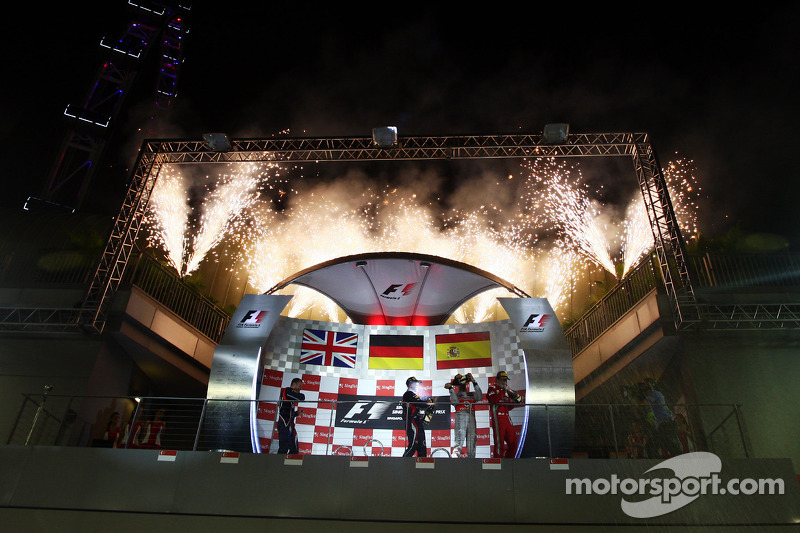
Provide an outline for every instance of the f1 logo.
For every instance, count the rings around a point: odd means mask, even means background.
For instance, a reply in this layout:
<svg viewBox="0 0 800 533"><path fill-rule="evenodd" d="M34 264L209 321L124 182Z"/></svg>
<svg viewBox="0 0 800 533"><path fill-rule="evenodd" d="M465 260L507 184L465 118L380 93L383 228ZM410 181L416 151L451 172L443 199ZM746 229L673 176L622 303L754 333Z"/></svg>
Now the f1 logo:
<svg viewBox="0 0 800 533"><path fill-rule="evenodd" d="M526 321L521 330L521 331L526 332L536 332L543 331L548 315L544 314L531 314Z"/></svg>
<svg viewBox="0 0 800 533"><path fill-rule="evenodd" d="M406 284L391 284L381 295L381 297L389 299L398 299L402 296L408 296L415 287L417 283L410 283ZM402 290L400 295L393 295L393 293L396 293L402 286Z"/></svg>
<svg viewBox="0 0 800 533"><path fill-rule="evenodd" d="M363 416L368 415L368 419L379 419L389 406L389 403L367 402L357 402L343 418L347 419L358 418L363 418Z"/></svg>
<svg viewBox="0 0 800 533"><path fill-rule="evenodd" d="M268 311L256 310L249 310L244 316L238 324L237 327L242 328L257 328L261 326L261 322L267 317Z"/></svg>

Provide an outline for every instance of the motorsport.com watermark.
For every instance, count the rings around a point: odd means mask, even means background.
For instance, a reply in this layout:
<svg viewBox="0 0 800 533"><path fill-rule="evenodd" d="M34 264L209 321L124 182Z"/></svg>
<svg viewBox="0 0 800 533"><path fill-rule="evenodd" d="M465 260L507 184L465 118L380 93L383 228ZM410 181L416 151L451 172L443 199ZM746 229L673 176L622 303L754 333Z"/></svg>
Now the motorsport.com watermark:
<svg viewBox="0 0 800 533"><path fill-rule="evenodd" d="M666 514L687 505L700 496L707 495L727 495L784 494L784 479L747 479L732 478L724 482L719 475L721 464L719 457L709 452L693 452L667 459L647 470L645 474L658 470L668 469L673 471L674 475L670 477L650 478L619 478L615 473L608 479L566 478L566 495L596 495L651 496L651 498L640 501L628 501L623 497L621 503L622 511L633 518L649 518Z"/></svg>

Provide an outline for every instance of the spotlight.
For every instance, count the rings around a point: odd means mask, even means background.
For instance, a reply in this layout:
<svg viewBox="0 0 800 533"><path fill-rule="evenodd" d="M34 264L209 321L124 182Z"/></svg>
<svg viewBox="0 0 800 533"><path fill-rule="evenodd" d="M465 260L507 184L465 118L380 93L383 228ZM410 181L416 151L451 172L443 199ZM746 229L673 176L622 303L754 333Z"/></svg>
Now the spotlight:
<svg viewBox="0 0 800 533"><path fill-rule="evenodd" d="M569 131L569 123L554 123L544 125L543 136L544 142L548 144L556 144L563 143L567 138Z"/></svg>
<svg viewBox="0 0 800 533"><path fill-rule="evenodd" d="M397 127L391 126L383 127L373 128L372 132L373 144L380 147L390 147L396 145L397 141Z"/></svg>
<svg viewBox="0 0 800 533"><path fill-rule="evenodd" d="M203 133L203 138L210 150L217 152L225 152L231 150L231 145L227 135L223 133Z"/></svg>

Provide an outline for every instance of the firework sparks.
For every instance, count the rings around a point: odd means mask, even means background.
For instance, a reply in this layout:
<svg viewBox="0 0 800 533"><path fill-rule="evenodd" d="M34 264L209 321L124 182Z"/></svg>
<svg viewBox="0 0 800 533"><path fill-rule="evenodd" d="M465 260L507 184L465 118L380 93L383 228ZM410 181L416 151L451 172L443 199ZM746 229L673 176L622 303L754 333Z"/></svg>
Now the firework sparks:
<svg viewBox="0 0 800 533"><path fill-rule="evenodd" d="M148 213L148 221L155 230L151 236L152 243L164 248L169 261L182 276L194 272L211 249L221 242L225 236L235 232L235 225L244 211L255 204L259 198L259 187L272 176L277 166L273 164L248 163L228 166L233 172L220 176L215 182L215 186L204 195L203 201L196 209L201 212L195 228L191 228L191 216L193 211L188 194L188 180L174 168L167 167L159 177L153 191ZM193 238L188 238L193 231Z"/></svg>
<svg viewBox="0 0 800 533"><path fill-rule="evenodd" d="M544 261L540 261L538 265L539 276L544 281L543 285L542 296L547 298L552 307L556 309L564 306L575 288L575 284L582 262L577 253L572 250L557 246L549 250Z"/></svg>
<svg viewBox="0 0 800 533"><path fill-rule="evenodd" d="M686 240L696 239L699 235L698 220L699 207L698 203L701 191L696 175L697 171L694 161L680 158L669 162L663 172L678 224Z"/></svg>
<svg viewBox="0 0 800 533"><path fill-rule="evenodd" d="M699 234L698 225L698 199L701 188L697 184L696 171L693 161L681 159L668 162L666 167L662 170L679 228L687 241L697 238ZM653 248L653 236L643 199L638 194L630 202L624 223L624 233L622 246L623 262L623 276L645 255Z"/></svg>
<svg viewBox="0 0 800 533"><path fill-rule="evenodd" d="M178 272L182 272L186 242L186 237L188 229L188 218L191 210L187 199L186 186L183 176L170 167L165 167L159 176L151 196L147 220L153 230L150 236L153 244L164 249L167 255L167 260Z"/></svg>
<svg viewBox="0 0 800 533"><path fill-rule="evenodd" d="M586 258L616 275L616 271L612 257L609 240L606 236L602 221L602 210L600 204L590 199L587 189L579 173L553 158L535 160L528 164L529 174L527 192L527 209L537 214L535 222L542 226L554 229L567 246L571 247Z"/></svg>
<svg viewBox="0 0 800 533"><path fill-rule="evenodd" d="M632 199L628 207L624 224L624 231L622 247L623 265L622 277L624 277L635 264L653 248L653 235L643 199L639 196Z"/></svg>
<svg viewBox="0 0 800 533"><path fill-rule="evenodd" d="M433 202L425 204L415 190L385 187L374 191L371 185L355 187L346 180L311 191L300 192L289 189L281 207L260 199L260 188L277 170L274 166L242 165L221 177L198 209L201 213L197 226L188 230L186 188L180 177L172 172L161 177L153 196L152 209L157 238L180 272L191 273L225 237L237 242L238 265L246 271L248 282L257 292L265 292L295 272L335 258L363 253L397 251L429 254L466 263L505 279L530 295L547 297L555 310L567 304L587 260L614 274L616 270L611 252L617 239L621 241L622 269L626 273L652 246L652 235L642 199L636 196L627 210L620 236L610 213L617 212L593 199L578 172L552 159L540 159L523 167L526 173L519 200L509 210L517 210L508 218L500 205L488 203L471 209L454 209L442 214ZM685 161L671 162L665 174L682 227L696 228L696 211L687 194L695 189L693 173L685 171ZM290 287L281 292L295 294L286 312L290 316L299 316L314 308L336 322L340 309L326 297L306 288ZM497 297L509 295L502 289L479 294L454 314L457 322L482 322L498 309ZM311 238L314 246L299 246ZM542 238L543 246L533 246Z"/></svg>
<svg viewBox="0 0 800 533"><path fill-rule="evenodd" d="M192 242L191 253L186 263L186 275L197 269L200 263L209 251L220 242L244 211L255 203L259 198L259 188L270 175L269 171L278 168L273 164L268 165L253 163L248 163L232 166L233 173L223 175L215 188L211 192L209 199L203 206L198 229Z"/></svg>

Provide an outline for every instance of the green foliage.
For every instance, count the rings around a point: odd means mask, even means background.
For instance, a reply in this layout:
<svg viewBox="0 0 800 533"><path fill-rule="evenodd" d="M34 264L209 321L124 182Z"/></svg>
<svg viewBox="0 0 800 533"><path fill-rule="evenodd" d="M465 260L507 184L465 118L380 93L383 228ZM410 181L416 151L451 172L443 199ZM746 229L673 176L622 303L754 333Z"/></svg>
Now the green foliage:
<svg viewBox="0 0 800 533"><path fill-rule="evenodd" d="M749 232L745 230L737 223L724 234L719 236L709 238L702 234L696 238L687 243L687 251L697 253L719 252L762 253L775 252L785 250L789 247L789 242L785 237L774 234Z"/></svg>

